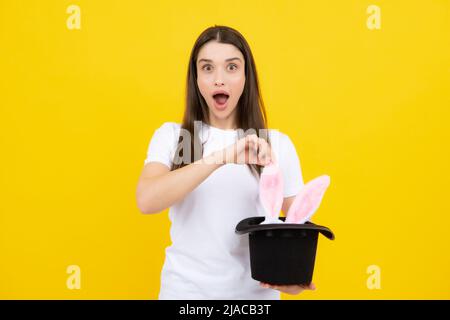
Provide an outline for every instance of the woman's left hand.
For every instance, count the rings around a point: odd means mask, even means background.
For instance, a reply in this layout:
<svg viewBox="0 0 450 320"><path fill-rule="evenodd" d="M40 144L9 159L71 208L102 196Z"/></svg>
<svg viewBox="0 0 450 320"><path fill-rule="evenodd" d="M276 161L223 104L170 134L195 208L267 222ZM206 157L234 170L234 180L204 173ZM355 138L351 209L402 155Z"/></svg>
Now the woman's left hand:
<svg viewBox="0 0 450 320"><path fill-rule="evenodd" d="M300 293L305 290L315 290L316 288L314 284L312 283L309 285L271 285L266 283L260 282L260 285L265 288L269 288L281 291L281 292L293 295L296 295Z"/></svg>

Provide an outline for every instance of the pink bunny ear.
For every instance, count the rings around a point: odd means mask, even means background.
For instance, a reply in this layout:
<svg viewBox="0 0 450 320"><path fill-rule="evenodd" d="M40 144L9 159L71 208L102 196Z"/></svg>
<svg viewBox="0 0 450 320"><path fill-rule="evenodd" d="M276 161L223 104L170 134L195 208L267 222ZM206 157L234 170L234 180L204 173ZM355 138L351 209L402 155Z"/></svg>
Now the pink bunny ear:
<svg viewBox="0 0 450 320"><path fill-rule="evenodd" d="M305 185L303 187L297 195L288 211L285 223L304 223L309 220L318 208L322 200L324 194L330 183L330 177L327 175L322 175L312 180Z"/></svg>
<svg viewBox="0 0 450 320"><path fill-rule="evenodd" d="M281 210L283 201L283 183L282 174L277 164L271 163L263 168L261 175L259 185L259 193L260 201L264 209L266 217L266 221L271 221L278 220L279 214Z"/></svg>

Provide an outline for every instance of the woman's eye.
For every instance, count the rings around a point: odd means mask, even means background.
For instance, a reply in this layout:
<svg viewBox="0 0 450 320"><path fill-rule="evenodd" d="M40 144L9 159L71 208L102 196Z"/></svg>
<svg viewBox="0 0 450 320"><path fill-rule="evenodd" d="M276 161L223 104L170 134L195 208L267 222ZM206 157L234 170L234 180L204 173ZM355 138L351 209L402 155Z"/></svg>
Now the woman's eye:
<svg viewBox="0 0 450 320"><path fill-rule="evenodd" d="M201 68L203 69L201 70L210 71L211 67L211 65L205 65ZM231 69L233 70L237 69L238 66L235 64L230 64L229 67L233 67L235 69Z"/></svg>

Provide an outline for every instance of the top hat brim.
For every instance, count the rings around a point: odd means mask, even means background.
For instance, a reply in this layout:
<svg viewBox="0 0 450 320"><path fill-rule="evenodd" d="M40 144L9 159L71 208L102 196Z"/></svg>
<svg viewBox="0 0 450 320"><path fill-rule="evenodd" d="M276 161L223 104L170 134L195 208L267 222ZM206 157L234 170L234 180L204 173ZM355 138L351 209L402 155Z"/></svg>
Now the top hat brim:
<svg viewBox="0 0 450 320"><path fill-rule="evenodd" d="M283 223L263 224L259 224L265 220L265 216L260 216L258 217L252 217L244 219L237 224L235 231L238 234L243 234L256 231L268 230L272 230L276 229L278 230L287 229L312 230L316 230L326 237L331 240L335 239L333 232L328 228L324 226L317 225L308 221L304 224L290 223ZM279 217L280 220L285 221L286 217Z"/></svg>

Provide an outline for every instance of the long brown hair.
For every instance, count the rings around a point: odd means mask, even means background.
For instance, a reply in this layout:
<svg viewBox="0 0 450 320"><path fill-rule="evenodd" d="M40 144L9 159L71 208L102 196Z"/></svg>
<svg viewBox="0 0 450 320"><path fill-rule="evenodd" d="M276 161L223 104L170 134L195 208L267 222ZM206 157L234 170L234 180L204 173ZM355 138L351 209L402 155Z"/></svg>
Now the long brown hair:
<svg viewBox="0 0 450 320"><path fill-rule="evenodd" d="M192 49L189 61L187 77L186 94L186 107L181 128L189 131L191 138L191 158L189 164L179 160L183 157L182 139L181 132L178 141L178 145L174 157L174 163L172 170L180 168L201 159L203 152L203 146L199 137L194 135L194 121L202 121L207 124L210 124L207 104L200 92L197 83L197 68L196 64L199 51L203 45L210 41L215 41L226 44L232 44L240 50L245 60L245 85L237 106L237 122L238 128L246 132L249 129L254 129L259 137L260 133L259 129L267 129L267 119L264 104L261 97L256 68L253 56L250 48L247 42L241 34L235 29L225 26L216 25L203 31L197 39ZM260 176L262 167L255 164L247 164L253 175ZM270 144L268 133L260 136ZM194 153L195 148L202 151L200 155ZM238 135L242 137L241 130L238 130ZM267 132L267 130L262 130L261 132Z"/></svg>

